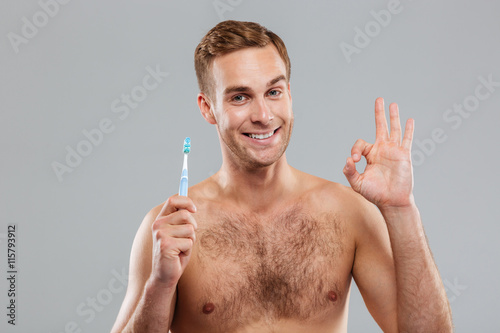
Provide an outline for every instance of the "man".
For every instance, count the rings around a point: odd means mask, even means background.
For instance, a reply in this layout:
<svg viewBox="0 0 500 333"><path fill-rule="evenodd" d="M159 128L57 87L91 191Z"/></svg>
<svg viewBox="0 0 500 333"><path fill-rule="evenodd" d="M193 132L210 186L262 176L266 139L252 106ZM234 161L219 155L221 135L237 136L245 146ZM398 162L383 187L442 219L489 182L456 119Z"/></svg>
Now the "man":
<svg viewBox="0 0 500 333"><path fill-rule="evenodd" d="M351 276L355 279L368 309L384 332L452 332L452 321L448 300L427 242L412 192L413 180L410 156L414 120L407 121L403 139L397 104L390 104L390 134L385 116L383 98L375 101L376 139L374 145L359 139L354 145L343 171L353 189L300 172L287 164L285 151L293 128L292 100L290 90L290 63L285 46L279 37L258 24L249 22L226 21L218 24L202 39L195 52L195 63L200 89L198 104L202 115L208 123L215 125L220 139L223 160L221 169L211 177L190 188L188 197L173 196L147 214L139 229L132 248L128 291L112 332L244 332L346 332ZM359 175L354 166L364 156L367 161L365 172Z"/></svg>

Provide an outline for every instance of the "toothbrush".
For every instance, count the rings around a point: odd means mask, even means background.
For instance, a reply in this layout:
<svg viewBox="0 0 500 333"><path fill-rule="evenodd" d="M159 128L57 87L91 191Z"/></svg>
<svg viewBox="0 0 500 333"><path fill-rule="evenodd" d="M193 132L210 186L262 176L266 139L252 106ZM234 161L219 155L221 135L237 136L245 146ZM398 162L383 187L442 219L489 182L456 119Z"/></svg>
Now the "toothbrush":
<svg viewBox="0 0 500 333"><path fill-rule="evenodd" d="M184 156L183 167L180 182L179 191L179 195L182 196L187 196L188 190L188 155L190 151L191 147L191 141L190 137L186 137L183 148Z"/></svg>

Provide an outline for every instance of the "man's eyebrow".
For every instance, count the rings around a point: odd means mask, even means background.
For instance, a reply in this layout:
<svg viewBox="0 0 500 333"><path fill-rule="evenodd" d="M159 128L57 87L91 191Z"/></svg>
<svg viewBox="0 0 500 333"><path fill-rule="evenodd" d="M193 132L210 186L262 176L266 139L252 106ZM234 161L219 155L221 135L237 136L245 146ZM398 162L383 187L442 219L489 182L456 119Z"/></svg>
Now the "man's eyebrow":
<svg viewBox="0 0 500 333"><path fill-rule="evenodd" d="M286 80L286 77L284 75L280 75L278 76L272 80L267 84L268 87L273 85L282 80Z"/></svg>
<svg viewBox="0 0 500 333"><path fill-rule="evenodd" d="M236 92L248 92L252 90L251 87L239 85L241 86L233 86L227 87L224 91L224 95L227 95ZM266 86L268 87L273 85L282 80L286 80L286 78L284 75L280 75L268 82Z"/></svg>
<svg viewBox="0 0 500 333"><path fill-rule="evenodd" d="M245 86L229 86L231 87L227 87L224 91L224 95L226 95L230 94L234 92L247 92L251 90L249 87Z"/></svg>

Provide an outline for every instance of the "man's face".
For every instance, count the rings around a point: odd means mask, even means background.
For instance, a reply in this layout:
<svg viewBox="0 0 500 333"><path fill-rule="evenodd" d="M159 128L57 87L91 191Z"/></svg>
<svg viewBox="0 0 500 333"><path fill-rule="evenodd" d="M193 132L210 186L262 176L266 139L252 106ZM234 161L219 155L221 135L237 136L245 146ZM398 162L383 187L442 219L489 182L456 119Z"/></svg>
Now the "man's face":
<svg viewBox="0 0 500 333"><path fill-rule="evenodd" d="M271 165L283 155L290 140L293 124L292 102L289 83L286 78L286 67L273 44L262 48L252 47L230 53L216 58L212 68L213 72L215 103L213 107L213 115L215 119L222 147L227 156L246 167L255 168Z"/></svg>

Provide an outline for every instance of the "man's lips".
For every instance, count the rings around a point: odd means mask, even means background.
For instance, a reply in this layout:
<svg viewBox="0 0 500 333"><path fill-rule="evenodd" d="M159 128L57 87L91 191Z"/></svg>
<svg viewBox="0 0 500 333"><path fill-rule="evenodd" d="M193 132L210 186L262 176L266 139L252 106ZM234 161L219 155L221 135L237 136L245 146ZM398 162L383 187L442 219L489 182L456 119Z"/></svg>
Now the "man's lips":
<svg viewBox="0 0 500 333"><path fill-rule="evenodd" d="M245 135L253 139L256 139L261 140L269 138L273 136L279 128L277 128L277 129L262 133L242 133Z"/></svg>

